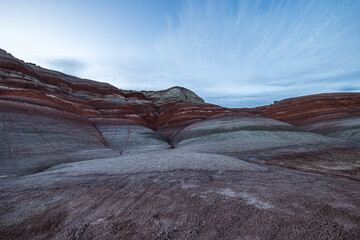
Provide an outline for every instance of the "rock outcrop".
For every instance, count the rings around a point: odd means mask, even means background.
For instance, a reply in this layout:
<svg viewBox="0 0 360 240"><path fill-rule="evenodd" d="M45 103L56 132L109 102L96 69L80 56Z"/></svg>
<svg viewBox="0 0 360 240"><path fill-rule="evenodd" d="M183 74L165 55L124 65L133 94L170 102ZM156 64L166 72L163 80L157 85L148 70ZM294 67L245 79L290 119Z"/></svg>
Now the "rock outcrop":
<svg viewBox="0 0 360 240"><path fill-rule="evenodd" d="M141 92L155 103L155 104L164 103L168 101L175 100L187 103L205 103L205 101L193 92L185 88L176 86L162 91L143 91Z"/></svg>
<svg viewBox="0 0 360 240"><path fill-rule="evenodd" d="M360 93L332 93L328 94L319 94L287 99L277 102L272 105L264 107L263 116L292 124L299 127L304 130L313 132L328 136L351 140L358 142L360 142Z"/></svg>

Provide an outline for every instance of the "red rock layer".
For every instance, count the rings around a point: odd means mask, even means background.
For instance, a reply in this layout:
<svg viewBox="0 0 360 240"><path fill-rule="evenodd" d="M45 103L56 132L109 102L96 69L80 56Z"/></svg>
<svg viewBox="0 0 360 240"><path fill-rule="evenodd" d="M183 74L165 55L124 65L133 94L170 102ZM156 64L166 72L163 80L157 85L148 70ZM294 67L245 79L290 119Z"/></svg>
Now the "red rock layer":
<svg viewBox="0 0 360 240"><path fill-rule="evenodd" d="M360 116L360 93L330 93L326 94L319 94L287 99L277 102L267 107L263 107L264 111L262 116L271 118L299 126L322 121L327 121L331 119L345 119Z"/></svg>
<svg viewBox="0 0 360 240"><path fill-rule="evenodd" d="M172 138L188 125L201 121L209 117L226 112L230 112L231 110L216 105L210 104L192 103L194 104L175 101L168 101L168 102L158 105L158 111L159 115L154 127L161 136L168 141L171 141Z"/></svg>
<svg viewBox="0 0 360 240"><path fill-rule="evenodd" d="M51 88L59 89L57 91L63 90L69 93L84 93L90 95L114 95L125 96L119 89L109 84L79 78L65 74L55 71L45 69L33 64L27 63L17 59L12 56L4 51L0 50L0 69L5 70L5 73L11 74L11 72L15 72L24 76L31 77L35 78L43 84L51 85ZM20 82L20 85L24 86L30 83L24 83ZM27 86L38 85L35 83L31 83Z"/></svg>
<svg viewBox="0 0 360 240"><path fill-rule="evenodd" d="M132 121L136 124L146 126L148 125L146 121L141 117L137 114L137 113L130 105L121 103L111 102L107 101L106 99L102 99L96 98L97 99L92 99L87 101L88 104L93 107L98 111L100 115L95 117L98 117L96 118L109 119L126 119Z"/></svg>

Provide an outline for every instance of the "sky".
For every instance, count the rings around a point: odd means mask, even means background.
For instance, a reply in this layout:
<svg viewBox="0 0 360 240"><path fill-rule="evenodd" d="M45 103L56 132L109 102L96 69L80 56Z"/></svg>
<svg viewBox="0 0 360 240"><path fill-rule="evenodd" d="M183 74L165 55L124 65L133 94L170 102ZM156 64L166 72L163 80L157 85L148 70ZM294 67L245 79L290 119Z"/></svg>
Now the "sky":
<svg viewBox="0 0 360 240"><path fill-rule="evenodd" d="M115 0L51 0L0 0L1 17L0 26L0 48L25 61L80 77L109 83L121 89L142 90L160 90L175 86L183 86L195 92L207 102L227 107L251 107L264 105L286 98L318 93L360 91L360 0L290 0L286 1L256 0Z"/></svg>

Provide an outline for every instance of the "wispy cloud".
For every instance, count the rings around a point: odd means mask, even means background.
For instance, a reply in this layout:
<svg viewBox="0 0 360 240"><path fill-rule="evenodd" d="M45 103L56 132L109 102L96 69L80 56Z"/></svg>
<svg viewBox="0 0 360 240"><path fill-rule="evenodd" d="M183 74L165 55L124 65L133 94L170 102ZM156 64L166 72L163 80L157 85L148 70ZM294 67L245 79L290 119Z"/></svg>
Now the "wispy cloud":
<svg viewBox="0 0 360 240"><path fill-rule="evenodd" d="M72 59L58 58L56 59L52 59L47 61L48 64L47 65L52 69L56 70L72 75L79 75L85 70L86 66L87 65L83 62L78 60Z"/></svg>
<svg viewBox="0 0 360 240"><path fill-rule="evenodd" d="M237 4L224 1L187 1L178 15L178 24L174 25L170 24L168 29L154 47L142 52L138 52L119 65L122 70L121 75L130 82L132 87L137 89L147 87L158 89L181 84L196 91L207 99L216 100L218 104L245 106L251 106L260 102L255 99L264 99L263 95L268 95L270 100L276 97L282 98L321 92L338 91L344 88L358 90L360 86L359 72L360 68L360 25L357 17L360 10L359 1L241 1ZM229 100L228 96L232 96L233 101Z"/></svg>
<svg viewBox="0 0 360 240"><path fill-rule="evenodd" d="M106 4L96 1L66 1L54 0L36 4L8 1L3 18L15 20L0 22L1 29L0 44L5 49L25 60L82 77L108 82L120 88L140 90L146 89L157 90L179 85L189 88L197 93L207 101L220 105L237 107L263 105L283 98L323 92L344 91L360 91L360 0L303 0L299 1L287 0L226 0L150 1L110 1ZM33 28L22 27L25 20Z"/></svg>

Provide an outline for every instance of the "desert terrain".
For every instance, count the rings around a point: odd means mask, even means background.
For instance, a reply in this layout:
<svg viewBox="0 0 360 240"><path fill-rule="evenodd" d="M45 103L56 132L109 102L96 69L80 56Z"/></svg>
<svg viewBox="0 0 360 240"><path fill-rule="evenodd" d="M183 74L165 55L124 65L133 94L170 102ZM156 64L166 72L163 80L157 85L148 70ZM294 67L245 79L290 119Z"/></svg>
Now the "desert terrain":
<svg viewBox="0 0 360 240"><path fill-rule="evenodd" d="M109 84L75 77L21 61L5 51L0 49L0 239L204 239L360 239L360 93L352 92L327 93L290 98L254 108L227 108L209 103L187 88L175 87L161 91L136 91L119 89Z"/></svg>

